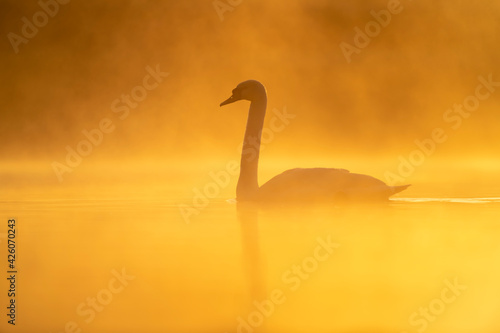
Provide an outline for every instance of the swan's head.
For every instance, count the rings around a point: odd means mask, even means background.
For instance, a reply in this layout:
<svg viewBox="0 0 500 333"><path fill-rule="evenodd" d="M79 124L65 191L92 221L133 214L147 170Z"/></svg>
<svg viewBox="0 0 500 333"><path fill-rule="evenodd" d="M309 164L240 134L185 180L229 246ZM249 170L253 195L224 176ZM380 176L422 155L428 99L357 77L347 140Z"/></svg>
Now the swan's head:
<svg viewBox="0 0 500 333"><path fill-rule="evenodd" d="M254 80L249 80L239 83L235 89L234 87L232 94L233 95L219 105L222 106L241 100L246 100L253 101L267 97L266 96L266 90L263 84L258 81Z"/></svg>

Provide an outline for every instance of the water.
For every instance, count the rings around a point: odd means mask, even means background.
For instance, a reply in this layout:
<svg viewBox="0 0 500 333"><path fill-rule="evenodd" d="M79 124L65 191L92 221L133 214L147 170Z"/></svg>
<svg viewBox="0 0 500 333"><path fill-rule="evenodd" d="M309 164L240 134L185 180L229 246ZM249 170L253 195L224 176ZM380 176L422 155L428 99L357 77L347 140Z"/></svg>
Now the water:
<svg viewBox="0 0 500 333"><path fill-rule="evenodd" d="M192 202L186 192L170 190L163 192L149 183L150 195L138 184L119 184L99 190L75 191L75 186L44 194L44 183L22 195L2 198L3 219L17 218L18 273L17 324L14 330L2 315L1 332L99 332L413 332L499 332L500 271L497 267L500 259L500 198L395 198L386 205L334 207L317 206L267 207L239 206L224 194L187 220L180 213L179 204ZM6 238L3 234L1 249L5 253ZM1 281L2 295L7 288L6 281Z"/></svg>

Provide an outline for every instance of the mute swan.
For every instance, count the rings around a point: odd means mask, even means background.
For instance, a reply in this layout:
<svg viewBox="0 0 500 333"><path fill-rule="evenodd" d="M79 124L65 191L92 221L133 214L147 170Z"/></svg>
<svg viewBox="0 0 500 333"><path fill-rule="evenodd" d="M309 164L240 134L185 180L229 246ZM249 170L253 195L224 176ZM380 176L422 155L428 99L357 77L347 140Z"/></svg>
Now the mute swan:
<svg viewBox="0 0 500 333"><path fill-rule="evenodd" d="M325 168L299 168L288 170L276 176L260 187L258 183L258 165L261 134L267 106L267 95L265 87L259 82L255 80L250 80L240 83L232 92L232 96L219 105L222 106L241 100L251 101L250 105L242 152L239 177L236 190L238 201L307 201L330 200L359 200L388 199L388 197L405 189L411 185L397 186L388 186L383 182L371 176L353 173L343 169Z"/></svg>

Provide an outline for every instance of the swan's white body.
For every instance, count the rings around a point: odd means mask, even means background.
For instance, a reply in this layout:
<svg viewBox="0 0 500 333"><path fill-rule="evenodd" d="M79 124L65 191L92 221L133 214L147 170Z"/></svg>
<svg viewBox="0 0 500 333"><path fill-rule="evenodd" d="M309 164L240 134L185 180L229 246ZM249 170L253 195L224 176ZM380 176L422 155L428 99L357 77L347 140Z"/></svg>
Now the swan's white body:
<svg viewBox="0 0 500 333"><path fill-rule="evenodd" d="M371 176L353 173L343 169L323 168L299 168L288 170L274 177L259 188L258 183L258 164L260 149L260 141L267 104L267 95L265 87L259 82L254 80L241 82L234 90L232 96L221 104L221 106L241 100L247 100L251 101L244 139L240 168L240 174L237 186L237 201L282 201L286 202L307 201L371 200L384 200L394 194L406 189L409 185L399 186L388 186L383 182Z"/></svg>

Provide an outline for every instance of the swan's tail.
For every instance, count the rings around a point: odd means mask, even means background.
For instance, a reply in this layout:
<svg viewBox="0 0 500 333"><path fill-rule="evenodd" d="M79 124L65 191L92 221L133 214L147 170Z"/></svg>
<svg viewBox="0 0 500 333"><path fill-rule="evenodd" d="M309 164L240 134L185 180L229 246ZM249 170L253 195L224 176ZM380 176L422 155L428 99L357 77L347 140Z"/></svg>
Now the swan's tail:
<svg viewBox="0 0 500 333"><path fill-rule="evenodd" d="M406 185L396 186L390 186L391 190L392 190L392 194L390 195L398 193L406 189L410 186L412 185L410 184Z"/></svg>

